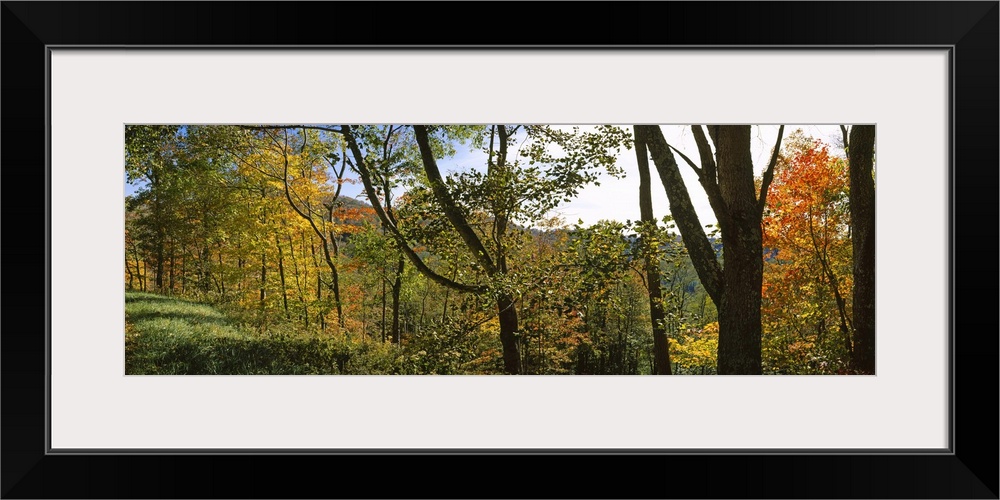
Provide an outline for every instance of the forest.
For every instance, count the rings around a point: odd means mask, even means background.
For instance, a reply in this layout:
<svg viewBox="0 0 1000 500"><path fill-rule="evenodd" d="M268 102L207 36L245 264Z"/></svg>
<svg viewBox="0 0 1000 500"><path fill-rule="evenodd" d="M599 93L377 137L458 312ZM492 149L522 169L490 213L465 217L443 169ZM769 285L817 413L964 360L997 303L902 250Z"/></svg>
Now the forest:
<svg viewBox="0 0 1000 500"><path fill-rule="evenodd" d="M834 134L815 138L800 128L778 126L755 161L765 125L334 125L307 124L125 125L124 345L126 374L376 374L805 375L866 375L875 374L875 126L833 125ZM634 193L602 197L598 209L604 218L567 220L564 208L623 179L639 179Z"/></svg>

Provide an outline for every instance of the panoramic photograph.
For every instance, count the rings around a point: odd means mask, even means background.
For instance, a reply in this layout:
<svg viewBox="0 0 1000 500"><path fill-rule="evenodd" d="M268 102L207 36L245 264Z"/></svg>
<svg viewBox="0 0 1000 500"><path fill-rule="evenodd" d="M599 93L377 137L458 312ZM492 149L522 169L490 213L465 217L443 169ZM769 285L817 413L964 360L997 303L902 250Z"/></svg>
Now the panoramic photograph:
<svg viewBox="0 0 1000 500"><path fill-rule="evenodd" d="M841 124L690 125L686 124L458 124L428 125L283 123L279 124L130 124L124 126L124 374L128 375L875 375L875 125Z"/></svg>

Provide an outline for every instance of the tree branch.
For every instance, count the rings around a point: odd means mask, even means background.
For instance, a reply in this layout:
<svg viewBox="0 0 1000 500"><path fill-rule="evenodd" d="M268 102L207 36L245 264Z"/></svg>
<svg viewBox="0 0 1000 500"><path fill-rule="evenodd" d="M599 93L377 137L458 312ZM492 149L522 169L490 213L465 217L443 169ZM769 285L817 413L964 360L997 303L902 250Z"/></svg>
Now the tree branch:
<svg viewBox="0 0 1000 500"><path fill-rule="evenodd" d="M760 194L758 200L758 212L762 215L766 204L766 199L769 186L773 180L774 169L779 155L781 141L783 136L784 124L779 127L778 135L776 141L768 166L763 174Z"/></svg>
<svg viewBox="0 0 1000 500"><path fill-rule="evenodd" d="M693 264L705 289L716 304L721 304L722 271L714 250L706 235L691 201L676 162L659 127L655 126L636 126L637 139L643 141L648 148L667 195L671 212L687 248Z"/></svg>
<svg viewBox="0 0 1000 500"><path fill-rule="evenodd" d="M695 165L691 159L678 149L673 146L668 144L668 147L680 156L695 172L699 178L699 182L701 182L701 178L703 174L703 170Z"/></svg>
<svg viewBox="0 0 1000 500"><path fill-rule="evenodd" d="M486 287L477 285L469 285L457 282L438 274L425 264L420 257L409 245L399 229L384 209L377 195L365 160L349 125L342 125L343 134L355 159L354 167L360 176L369 200L384 226L394 238L398 247L423 275L440 285L460 291L474 293L482 293L486 291Z"/></svg>
<svg viewBox="0 0 1000 500"><path fill-rule="evenodd" d="M438 168L429 143L426 127L422 125L413 125L415 136L420 150L423 166L436 199L451 224L489 276L497 275L497 268L480 239L476 234L449 193Z"/></svg>
<svg viewBox="0 0 1000 500"><path fill-rule="evenodd" d="M267 130L284 129L295 128L317 130L325 131L333 133L342 134L343 130L325 126L289 124L290 125L239 125L240 128L248 130Z"/></svg>
<svg viewBox="0 0 1000 500"><path fill-rule="evenodd" d="M698 178L708 197L709 202L721 225L728 225L729 217L729 212L718 183L716 162L708 141L700 125L692 125L691 127L699 152L702 163L703 174ZM713 142L715 129L711 125L709 129L713 134Z"/></svg>

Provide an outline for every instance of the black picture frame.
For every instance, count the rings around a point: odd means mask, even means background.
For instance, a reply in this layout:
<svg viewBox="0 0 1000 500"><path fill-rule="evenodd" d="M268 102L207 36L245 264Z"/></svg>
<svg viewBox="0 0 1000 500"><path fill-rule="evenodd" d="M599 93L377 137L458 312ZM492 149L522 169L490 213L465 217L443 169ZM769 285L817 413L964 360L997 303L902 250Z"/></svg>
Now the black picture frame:
<svg viewBox="0 0 1000 500"><path fill-rule="evenodd" d="M484 3L152 2L2 2L2 116L6 243L2 250L9 267L31 273L8 280L2 341L2 494L3 498L185 497L470 497L911 498L998 498L997 380L996 251L998 220L998 59L1000 3L990 2L734 2L556 3L543 10L538 3L494 4ZM47 295L48 217L47 182L47 46L328 46L384 44L398 46L551 46L818 47L951 47L953 114L952 223L953 408L952 453L925 454L715 453L653 455L609 454L365 454L361 455L141 454L51 455L46 450ZM864 426L863 410L856 421L844 424Z"/></svg>

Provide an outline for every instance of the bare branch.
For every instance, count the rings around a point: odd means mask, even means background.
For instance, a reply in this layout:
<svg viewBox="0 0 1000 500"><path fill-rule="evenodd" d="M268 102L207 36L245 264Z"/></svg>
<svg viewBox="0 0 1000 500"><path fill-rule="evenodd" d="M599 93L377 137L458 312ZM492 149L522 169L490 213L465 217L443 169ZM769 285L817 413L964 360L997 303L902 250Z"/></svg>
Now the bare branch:
<svg viewBox="0 0 1000 500"><path fill-rule="evenodd" d="M680 156L695 172L698 175L700 183L703 174L703 170L696 166L690 158L678 149L668 143L668 147Z"/></svg>
<svg viewBox="0 0 1000 500"><path fill-rule="evenodd" d="M721 224L727 224L729 219L729 213L728 208L722 196L717 177L717 167L712 150L704 133L700 125L692 125L691 127L699 152L702 163L703 174L698 178L705 191L711 206ZM708 130L714 134L717 129L710 126Z"/></svg>
<svg viewBox="0 0 1000 500"><path fill-rule="evenodd" d="M759 198L758 199L758 212L762 214L766 205L766 199L768 190L773 178L774 170L779 154L784 128L784 124L779 127L778 135L767 167L763 174Z"/></svg>

